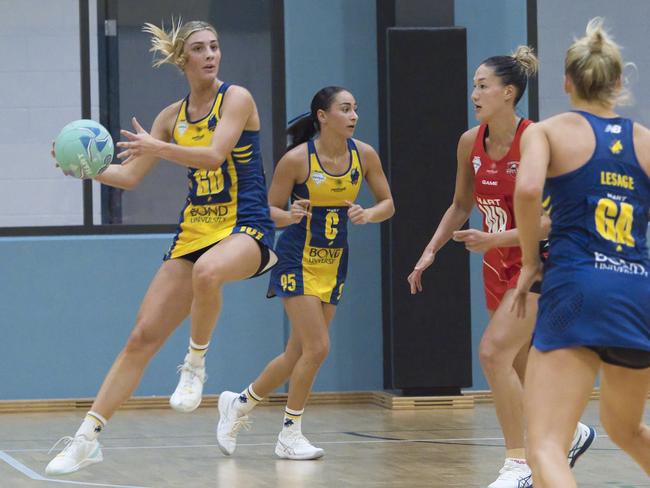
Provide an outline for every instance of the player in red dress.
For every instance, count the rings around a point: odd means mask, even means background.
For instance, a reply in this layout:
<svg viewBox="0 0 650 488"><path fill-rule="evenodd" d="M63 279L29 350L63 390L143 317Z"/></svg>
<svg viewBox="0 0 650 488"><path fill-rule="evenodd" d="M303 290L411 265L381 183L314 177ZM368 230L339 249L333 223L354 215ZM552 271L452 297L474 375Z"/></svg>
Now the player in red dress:
<svg viewBox="0 0 650 488"><path fill-rule="evenodd" d="M537 59L528 47L520 46L513 55L488 57L478 68L474 76L474 88L471 96L479 126L468 130L460 138L457 151L458 166L453 203L446 212L408 279L412 295L422 290L421 275L432 264L439 249L451 239L465 243L467 250L484 253L483 268L485 297L490 320L481 340L479 355L483 370L492 390L497 416L505 438L506 459L498 477L488 488L524 488L532 486L531 472L527 464L524 445L523 380L535 314L531 313L523 320L510 310L521 265L521 257L513 207L513 196L520 155L519 143L521 135L532 122L517 115L515 108L526 88L528 78L537 71ZM590 446L595 431L579 423L569 460L570 464ZM473 229L459 230L467 221L475 204L483 216L483 231ZM527 297L528 310L536 310L538 293L530 292ZM550 220L543 218L541 240L548 231Z"/></svg>

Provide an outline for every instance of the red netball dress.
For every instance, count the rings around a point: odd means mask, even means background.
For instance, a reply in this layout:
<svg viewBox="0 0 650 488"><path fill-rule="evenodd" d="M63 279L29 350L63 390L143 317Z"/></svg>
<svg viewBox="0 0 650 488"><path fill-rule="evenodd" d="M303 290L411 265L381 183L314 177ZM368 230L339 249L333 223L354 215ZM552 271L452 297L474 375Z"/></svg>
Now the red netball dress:
<svg viewBox="0 0 650 488"><path fill-rule="evenodd" d="M474 193L476 204L483 217L483 231L491 233L502 232L516 227L513 202L516 177L520 159L520 139L523 132L532 122L522 118L519 123L511 147L504 157L496 161L489 157L485 148L485 140L488 135L488 126L481 124L471 154L470 159L475 175ZM521 251L519 247L490 248L484 255L483 262L484 286L487 308L495 311L507 290L516 287L521 265Z"/></svg>

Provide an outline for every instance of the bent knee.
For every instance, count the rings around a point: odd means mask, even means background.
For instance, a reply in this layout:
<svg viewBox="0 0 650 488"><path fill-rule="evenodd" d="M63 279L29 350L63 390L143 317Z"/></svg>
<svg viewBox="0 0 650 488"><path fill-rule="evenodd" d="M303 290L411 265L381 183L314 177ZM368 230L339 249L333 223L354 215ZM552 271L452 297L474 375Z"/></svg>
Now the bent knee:
<svg viewBox="0 0 650 488"><path fill-rule="evenodd" d="M320 340L312 343L303 348L303 357L307 358L312 362L318 364L322 364L328 356L330 348L330 344L329 340Z"/></svg>
<svg viewBox="0 0 650 488"><path fill-rule="evenodd" d="M201 290L219 288L225 283L226 268L219 262L197 262L194 266L192 279L195 290Z"/></svg>
<svg viewBox="0 0 650 488"><path fill-rule="evenodd" d="M642 424L631 424L618 421L614 418L606 414L601 414L601 422L608 435L610 440L622 448L632 445L640 439L642 435L644 427Z"/></svg>
<svg viewBox="0 0 650 488"><path fill-rule="evenodd" d="M484 370L490 372L500 369L505 363L503 355L492 341L484 340L480 342L479 353L479 360Z"/></svg>
<svg viewBox="0 0 650 488"><path fill-rule="evenodd" d="M561 442L550 439L539 439L538 441L528 438L526 444L526 461L530 468L534 470L538 470L542 466L548 465L558 458L565 459L566 457L565 449Z"/></svg>
<svg viewBox="0 0 650 488"><path fill-rule="evenodd" d="M156 328L147 324L145 320L139 319L135 327L128 338L124 351L128 354L139 354L152 355L157 351L164 341L164 339L158 336L155 332Z"/></svg>

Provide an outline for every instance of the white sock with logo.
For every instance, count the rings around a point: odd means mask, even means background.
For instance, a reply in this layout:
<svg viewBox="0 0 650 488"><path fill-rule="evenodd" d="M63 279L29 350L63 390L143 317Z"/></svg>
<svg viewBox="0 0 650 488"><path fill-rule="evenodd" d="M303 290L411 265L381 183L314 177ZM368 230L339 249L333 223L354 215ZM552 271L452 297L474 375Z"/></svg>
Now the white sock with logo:
<svg viewBox="0 0 650 488"><path fill-rule="evenodd" d="M96 412L89 411L86 415L75 435L76 436L82 435L89 440L95 440L103 430L108 420Z"/></svg>

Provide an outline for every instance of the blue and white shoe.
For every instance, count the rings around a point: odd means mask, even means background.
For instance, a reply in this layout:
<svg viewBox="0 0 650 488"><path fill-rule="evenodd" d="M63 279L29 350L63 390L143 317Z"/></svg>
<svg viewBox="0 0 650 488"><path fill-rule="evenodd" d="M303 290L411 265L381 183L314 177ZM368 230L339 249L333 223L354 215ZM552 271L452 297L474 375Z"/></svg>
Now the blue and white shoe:
<svg viewBox="0 0 650 488"><path fill-rule="evenodd" d="M571 468L573 468L579 457L583 455L589 448L592 444L596 437L596 432L594 428L579 422L575 432L571 448L568 454L568 461Z"/></svg>

